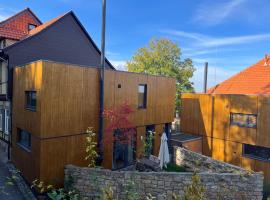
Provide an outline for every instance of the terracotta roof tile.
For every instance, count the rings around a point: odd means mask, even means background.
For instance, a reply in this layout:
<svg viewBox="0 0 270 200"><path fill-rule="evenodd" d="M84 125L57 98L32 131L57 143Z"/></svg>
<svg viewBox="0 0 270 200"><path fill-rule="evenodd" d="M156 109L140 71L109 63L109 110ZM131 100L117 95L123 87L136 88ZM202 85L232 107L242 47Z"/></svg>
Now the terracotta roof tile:
<svg viewBox="0 0 270 200"><path fill-rule="evenodd" d="M265 64L269 62L269 57L262 59L255 64L247 68L235 75L214 87L209 89L206 93L225 94L270 94L270 64Z"/></svg>
<svg viewBox="0 0 270 200"><path fill-rule="evenodd" d="M31 24L38 26L42 24L40 21L33 13L29 8L26 9L20 12L1 22L0 23L0 38L5 38L17 40L20 40L28 35L28 25Z"/></svg>
<svg viewBox="0 0 270 200"><path fill-rule="evenodd" d="M60 15L62 16L59 16L51 20L50 20L43 24L39 26L34 29L30 30L28 35L31 36L41 31L57 21L59 19L63 17L65 15Z"/></svg>
<svg viewBox="0 0 270 200"><path fill-rule="evenodd" d="M0 37L11 39L19 40L27 35L26 33L20 30L13 29L4 27L0 27Z"/></svg>

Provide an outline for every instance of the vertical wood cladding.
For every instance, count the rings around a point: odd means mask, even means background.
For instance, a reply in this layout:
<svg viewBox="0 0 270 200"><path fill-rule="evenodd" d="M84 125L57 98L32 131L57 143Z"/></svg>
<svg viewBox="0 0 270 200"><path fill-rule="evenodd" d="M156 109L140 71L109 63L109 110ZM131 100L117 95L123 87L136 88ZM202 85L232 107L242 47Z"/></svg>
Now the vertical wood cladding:
<svg viewBox="0 0 270 200"><path fill-rule="evenodd" d="M92 127L95 132L98 132L99 108L99 70L96 68L77 66L46 61L37 61L22 67L15 68L14 72L13 107L13 118L12 131L13 137L12 156L12 160L25 176L29 182L36 178L58 185L63 185L64 166L67 164L75 164L81 166L86 166L85 155L85 132L88 127ZM157 133L155 138L154 151L156 155L158 153L160 138L165 123L169 123L173 121L174 109L175 87L175 79L155 76L109 70L105 70L105 109L113 108L117 107L125 102L129 104L135 112L130 116L130 120L137 129L137 138L145 133L145 125L155 124ZM29 153L16 144L16 138L17 128L25 129L32 134L32 148ZM35 90L37 94L37 104L36 113L25 109L25 90ZM147 84L147 105L146 109L138 109L138 84ZM107 168L112 168L112 144L107 142L104 146L104 159L103 166ZM112 141L112 133L104 133L104 137L108 140ZM105 127L110 122L105 121ZM139 141L136 145L141 145ZM121 87L117 87L120 83Z"/></svg>
<svg viewBox="0 0 270 200"><path fill-rule="evenodd" d="M270 120L269 116L270 110L270 96L262 95L249 95L207 94L182 94L181 131L197 135L202 133L203 137L203 155L211 156L215 159L227 162L236 165L241 166L247 169L264 172L266 181L270 182L270 163L256 160L249 158L243 156L242 152L243 148L243 144L250 144L270 148L270 137L269 133L270 125ZM239 127L241 126L230 125L230 113L234 113L253 114L257 115L257 127L255 128Z"/></svg>

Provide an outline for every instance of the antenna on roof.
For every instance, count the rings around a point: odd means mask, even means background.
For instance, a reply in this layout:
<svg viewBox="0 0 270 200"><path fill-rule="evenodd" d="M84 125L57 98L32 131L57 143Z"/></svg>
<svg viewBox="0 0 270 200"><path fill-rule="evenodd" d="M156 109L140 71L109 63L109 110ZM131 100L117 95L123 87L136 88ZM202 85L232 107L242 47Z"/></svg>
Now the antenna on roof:
<svg viewBox="0 0 270 200"><path fill-rule="evenodd" d="M204 88L203 92L206 93L207 91L207 83L208 69L208 62L205 62L204 73Z"/></svg>
<svg viewBox="0 0 270 200"><path fill-rule="evenodd" d="M265 64L263 65L269 66L270 65L269 61L269 57L268 54L265 54Z"/></svg>

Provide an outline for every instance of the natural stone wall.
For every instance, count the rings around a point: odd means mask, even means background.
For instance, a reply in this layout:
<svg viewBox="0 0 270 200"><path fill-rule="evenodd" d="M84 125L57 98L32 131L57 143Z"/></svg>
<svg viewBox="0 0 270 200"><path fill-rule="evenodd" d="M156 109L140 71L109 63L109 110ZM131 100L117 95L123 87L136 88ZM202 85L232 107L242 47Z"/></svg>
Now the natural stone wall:
<svg viewBox="0 0 270 200"><path fill-rule="evenodd" d="M166 196L166 199L172 199L172 195L175 194L182 196L184 192L184 188L191 184L192 172L183 172L179 173L175 172L149 172L127 171L115 171L93 168L82 168L70 165L67 165L65 171L66 186L71 184L72 188L78 191L81 195L90 199L101 194L102 189L111 187L116 195L121 199L125 199L125 192L127 187L130 183L134 183L137 193L141 195L141 199L146 199L146 195L150 194L158 199L165 199L162 197ZM208 200L225 199L240 199L251 200L262 199L263 181L263 175L259 173L248 172L238 167L221 162L212 160L213 159L189 151L181 148L175 148L174 159L179 164L188 166L193 169L199 171L198 175L200 178L202 184L206 190L206 196Z"/></svg>
<svg viewBox="0 0 270 200"><path fill-rule="evenodd" d="M178 165L181 166L186 166L194 171L199 172L208 172L229 173L238 173L236 174L243 173L250 173L250 172L240 167L227 163L220 161L215 160L211 158L198 153L193 152L184 148L174 146L173 158L173 162Z"/></svg>

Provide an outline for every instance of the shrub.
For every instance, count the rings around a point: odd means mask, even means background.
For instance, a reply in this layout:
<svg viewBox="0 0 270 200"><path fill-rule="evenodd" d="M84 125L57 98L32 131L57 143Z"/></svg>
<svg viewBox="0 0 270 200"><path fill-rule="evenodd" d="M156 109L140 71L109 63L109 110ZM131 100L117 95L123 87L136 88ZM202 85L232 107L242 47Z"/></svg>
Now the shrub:
<svg viewBox="0 0 270 200"><path fill-rule="evenodd" d="M89 164L88 163L88 167L95 167L96 165L96 159L98 156L96 149L97 151L96 135L93 131L92 128L88 128L86 132L87 133L86 142L86 151L87 157L86 155L85 160L88 160Z"/></svg>
<svg viewBox="0 0 270 200"><path fill-rule="evenodd" d="M142 148L143 154L144 156L149 157L151 155L153 146L153 141L155 132L149 131L148 134L148 136L144 138L145 137L141 137L141 138L143 145L143 150Z"/></svg>
<svg viewBox="0 0 270 200"><path fill-rule="evenodd" d="M200 181L200 179L199 177L195 172L192 177L192 183L184 189L184 195L182 199L183 200L206 200L205 195L205 189L202 185Z"/></svg>

